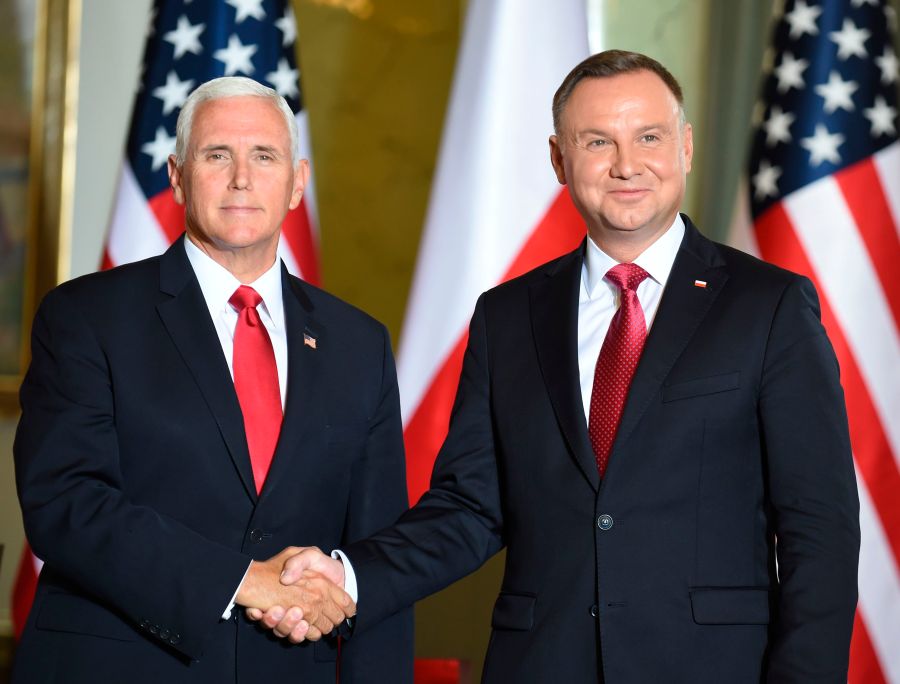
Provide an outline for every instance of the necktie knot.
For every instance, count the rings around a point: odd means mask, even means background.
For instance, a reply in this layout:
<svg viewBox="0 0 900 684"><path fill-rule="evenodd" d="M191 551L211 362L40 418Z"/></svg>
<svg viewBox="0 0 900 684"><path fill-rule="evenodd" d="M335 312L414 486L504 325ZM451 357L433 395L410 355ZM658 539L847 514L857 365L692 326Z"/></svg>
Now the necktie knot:
<svg viewBox="0 0 900 684"><path fill-rule="evenodd" d="M629 291L635 291L641 282L650 275L644 269L637 265L632 263L620 263L610 269L606 274L606 278L615 284L622 292Z"/></svg>
<svg viewBox="0 0 900 684"><path fill-rule="evenodd" d="M241 285L235 291L229 299L229 304L236 310L240 312L249 307L255 308L262 302L262 298L252 287L245 285Z"/></svg>

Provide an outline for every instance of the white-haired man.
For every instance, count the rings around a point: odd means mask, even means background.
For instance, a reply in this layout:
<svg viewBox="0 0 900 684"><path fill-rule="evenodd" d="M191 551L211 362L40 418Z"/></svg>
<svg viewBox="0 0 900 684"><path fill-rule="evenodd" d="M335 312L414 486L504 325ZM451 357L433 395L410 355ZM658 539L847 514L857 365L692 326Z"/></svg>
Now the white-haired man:
<svg viewBox="0 0 900 684"><path fill-rule="evenodd" d="M169 177L177 202L185 207L185 234L162 256L68 282L47 295L34 321L32 362L21 391L22 414L15 445L17 483L28 539L45 564L34 605L16 659L14 682L255 682L286 675L299 682L334 682L338 667L344 682L411 682L412 614L403 612L378 629L349 639L285 644L232 607L292 606L313 634L327 633L356 609L348 595L313 573L287 588L277 580L292 543L304 542L334 548L388 525L407 505L397 386L390 344L385 327L359 311L288 274L276 255L283 216L299 204L308 176L308 164L298 156L295 118L280 95L247 78L221 78L202 85L187 100L178 119L176 153L169 160Z"/></svg>

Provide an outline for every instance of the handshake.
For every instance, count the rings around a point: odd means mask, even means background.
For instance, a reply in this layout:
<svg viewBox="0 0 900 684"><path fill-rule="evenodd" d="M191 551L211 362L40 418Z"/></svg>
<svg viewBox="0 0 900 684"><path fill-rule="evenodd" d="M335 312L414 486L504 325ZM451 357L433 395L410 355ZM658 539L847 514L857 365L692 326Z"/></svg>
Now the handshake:
<svg viewBox="0 0 900 684"><path fill-rule="evenodd" d="M235 603L245 608L248 618L258 622L279 637L298 643L307 640L318 640L329 634L346 619L356 614L356 605L344 589L344 570L342 562L324 554L317 547L289 547L265 561L253 561L237 593Z"/></svg>

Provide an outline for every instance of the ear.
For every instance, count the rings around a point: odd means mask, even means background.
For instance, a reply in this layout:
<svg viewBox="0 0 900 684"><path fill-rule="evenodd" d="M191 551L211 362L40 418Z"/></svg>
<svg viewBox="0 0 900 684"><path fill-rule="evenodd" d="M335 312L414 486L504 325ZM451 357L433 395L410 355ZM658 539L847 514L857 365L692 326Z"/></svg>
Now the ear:
<svg viewBox="0 0 900 684"><path fill-rule="evenodd" d="M682 134L683 141L682 139L684 162L684 169L685 173L689 173L692 167L693 145L692 132L692 128L691 124L687 123L684 126Z"/></svg>
<svg viewBox="0 0 900 684"><path fill-rule="evenodd" d="M561 143L556 135L549 136L550 160L556 175L558 181L562 186L567 184L564 165L564 158Z"/></svg>
<svg viewBox="0 0 900 684"><path fill-rule="evenodd" d="M309 167L309 162L305 159L301 159L294 171L293 186L292 193L289 205L289 209L294 209L299 205L302 198L303 192L308 182L310 172Z"/></svg>
<svg viewBox="0 0 900 684"><path fill-rule="evenodd" d="M176 156L173 154L168 157L167 161L169 181L173 190L174 198L177 204L181 205L185 205L185 196L182 184L182 169L177 166L176 161Z"/></svg>

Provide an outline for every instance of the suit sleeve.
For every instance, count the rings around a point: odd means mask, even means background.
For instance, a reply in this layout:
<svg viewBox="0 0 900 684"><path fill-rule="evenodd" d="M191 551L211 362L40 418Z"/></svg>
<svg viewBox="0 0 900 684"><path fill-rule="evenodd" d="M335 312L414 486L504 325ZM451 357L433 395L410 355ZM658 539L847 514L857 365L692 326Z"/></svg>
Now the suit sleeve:
<svg viewBox="0 0 900 684"><path fill-rule="evenodd" d="M383 352L382 379L377 408L369 421L369 431L364 455L354 465L351 475L350 496L342 545L361 539L394 522L408 507L402 427L396 372L388 334L383 328ZM411 608L398 612L383 621L376 629L353 635L341 645L341 681L350 684L390 682L411 684L413 677L413 614Z"/></svg>
<svg viewBox="0 0 900 684"><path fill-rule="evenodd" d="M27 537L36 554L46 562L45 568L119 614L147 634L193 658L199 658L206 633L215 625L247 569L250 558L211 541L150 508L133 504L123 493L123 477L119 457L113 387L105 353L86 317L62 288L48 294L37 313L32 332L32 360L21 389L22 414L14 445L16 480Z"/></svg>
<svg viewBox="0 0 900 684"><path fill-rule="evenodd" d="M857 597L857 571L860 540L859 507L844 400L835 355L819 319L819 306L814 287L806 278L798 278L785 290L770 331L760 389L760 418L763 430L770 500L774 513L779 583L767 674L770 683L846 683L850 640Z"/></svg>
<svg viewBox="0 0 900 684"><path fill-rule="evenodd" d="M396 524L361 542L344 548L355 569L359 587L359 597L357 630L363 631L384 618L472 572L501 548L502 517L491 418L487 336L483 295L477 303L470 327L468 343L448 434L435 463L429 491Z"/></svg>

